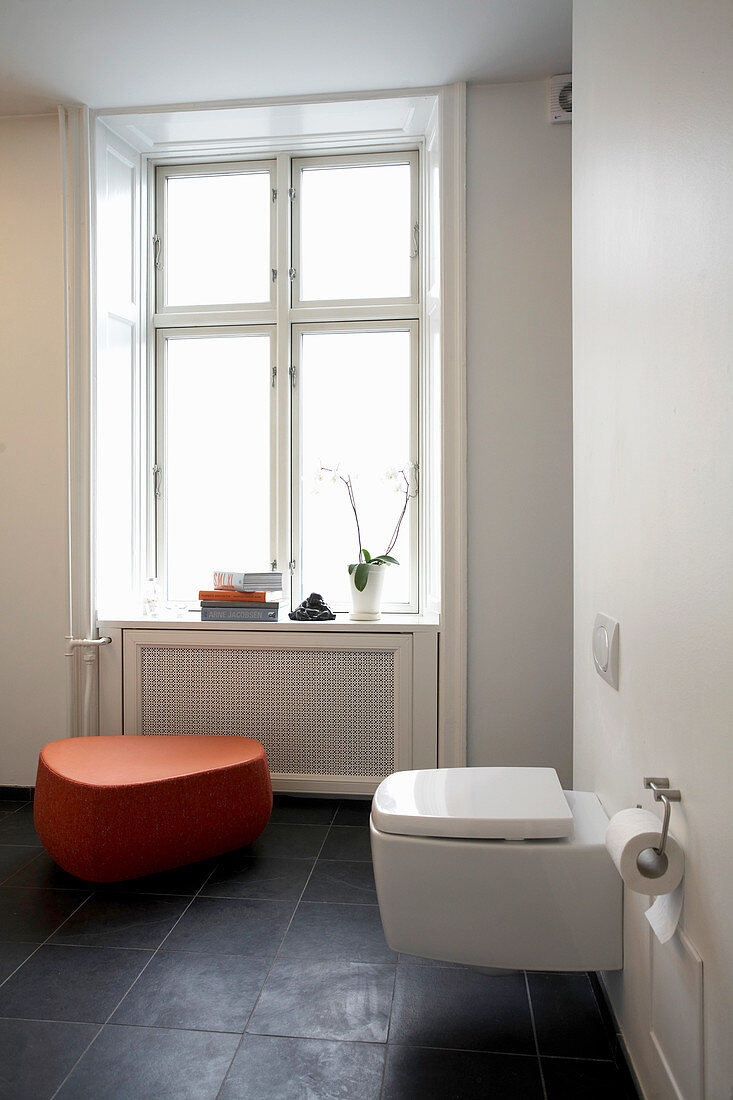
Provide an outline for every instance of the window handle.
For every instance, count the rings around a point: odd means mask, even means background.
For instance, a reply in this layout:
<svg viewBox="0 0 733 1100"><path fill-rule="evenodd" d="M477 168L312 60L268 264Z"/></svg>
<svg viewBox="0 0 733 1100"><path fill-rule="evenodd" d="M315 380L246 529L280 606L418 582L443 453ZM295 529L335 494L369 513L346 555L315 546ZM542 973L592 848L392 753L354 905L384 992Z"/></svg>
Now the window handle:
<svg viewBox="0 0 733 1100"><path fill-rule="evenodd" d="M163 265L161 257L161 237L157 234L153 236L153 246L154 250L153 253L154 267L157 269L162 269Z"/></svg>
<svg viewBox="0 0 733 1100"><path fill-rule="evenodd" d="M161 495L162 469L161 465L155 464L152 469L153 475L153 490L155 500L160 499Z"/></svg>
<svg viewBox="0 0 733 1100"><path fill-rule="evenodd" d="M419 253L419 224L415 223L412 228L413 249L410 254L410 259L413 259L417 257Z"/></svg>

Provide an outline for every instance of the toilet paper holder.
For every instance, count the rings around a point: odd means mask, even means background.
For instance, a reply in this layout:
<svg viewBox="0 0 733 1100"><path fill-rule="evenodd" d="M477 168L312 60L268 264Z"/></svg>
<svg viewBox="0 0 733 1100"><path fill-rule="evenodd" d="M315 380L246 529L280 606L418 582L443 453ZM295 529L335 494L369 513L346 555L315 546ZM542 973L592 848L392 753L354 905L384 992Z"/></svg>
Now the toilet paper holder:
<svg viewBox="0 0 733 1100"><path fill-rule="evenodd" d="M654 794L655 801L664 803L664 815L660 840L658 847L645 849L637 856L637 866L640 873L645 877L651 879L659 878L666 873L668 866L668 858L665 851L670 821L672 802L681 802L681 792L676 789L670 789L670 781L668 777L644 777L643 782L645 789L651 789Z"/></svg>

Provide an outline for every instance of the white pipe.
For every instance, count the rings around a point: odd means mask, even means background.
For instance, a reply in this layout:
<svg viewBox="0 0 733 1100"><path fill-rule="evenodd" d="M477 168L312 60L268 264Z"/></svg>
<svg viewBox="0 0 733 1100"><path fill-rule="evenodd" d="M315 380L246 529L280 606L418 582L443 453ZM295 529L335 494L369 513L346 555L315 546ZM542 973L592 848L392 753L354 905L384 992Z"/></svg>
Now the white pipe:
<svg viewBox="0 0 733 1100"><path fill-rule="evenodd" d="M69 658L69 703L68 724L69 736L78 736L87 737L91 735L90 723L93 682L93 669L97 662L98 647L111 643L111 637L91 638L79 638L67 637L67 658ZM76 670L75 649L83 649L83 679L80 729L78 731L74 703L76 692L75 676Z"/></svg>
<svg viewBox="0 0 733 1100"><path fill-rule="evenodd" d="M62 183L62 225L64 280L65 363L66 403L66 477L67 499L67 590L69 635L73 634L73 618L72 551L72 521L71 510L72 488L71 445L71 399L72 401L70 341L69 248L68 206L69 197L67 153L67 113L64 107L59 105L58 112ZM74 703L73 694L68 712L73 716ZM70 684L73 693L73 679L70 679ZM73 725L68 731L71 736Z"/></svg>
<svg viewBox="0 0 733 1100"><path fill-rule="evenodd" d="M76 667L75 654L73 648L67 647L66 653L67 665L67 709L66 732L68 737L72 737L76 735L76 725L75 702L76 695L75 686L75 671Z"/></svg>

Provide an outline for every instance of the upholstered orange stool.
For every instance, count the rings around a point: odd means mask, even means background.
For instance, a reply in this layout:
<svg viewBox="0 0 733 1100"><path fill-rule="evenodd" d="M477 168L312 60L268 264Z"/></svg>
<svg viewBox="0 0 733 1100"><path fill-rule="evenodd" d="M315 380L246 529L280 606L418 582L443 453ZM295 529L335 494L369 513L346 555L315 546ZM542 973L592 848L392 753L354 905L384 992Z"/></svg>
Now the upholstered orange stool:
<svg viewBox="0 0 733 1100"><path fill-rule="evenodd" d="M263 831L272 810L272 788L264 748L257 740L234 736L117 736L63 739L46 745L40 753L33 814L38 835L52 859L69 873L90 881L109 882L139 877L211 857L252 842Z"/></svg>

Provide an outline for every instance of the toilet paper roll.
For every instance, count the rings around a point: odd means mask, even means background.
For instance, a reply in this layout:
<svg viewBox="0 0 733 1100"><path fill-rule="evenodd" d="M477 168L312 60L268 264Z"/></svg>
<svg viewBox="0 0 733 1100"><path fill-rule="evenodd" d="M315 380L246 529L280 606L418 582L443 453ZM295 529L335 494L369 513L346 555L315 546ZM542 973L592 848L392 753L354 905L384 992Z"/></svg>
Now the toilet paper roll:
<svg viewBox="0 0 733 1100"><path fill-rule="evenodd" d="M684 852L675 838L668 834L665 852L668 862L666 870L660 877L650 878L639 869L637 858L642 851L659 846L661 831L661 821L648 810L633 808L620 811L610 821L606 831L605 842L610 855L626 886L635 892L649 896L658 896L672 893L680 883L684 874Z"/></svg>

